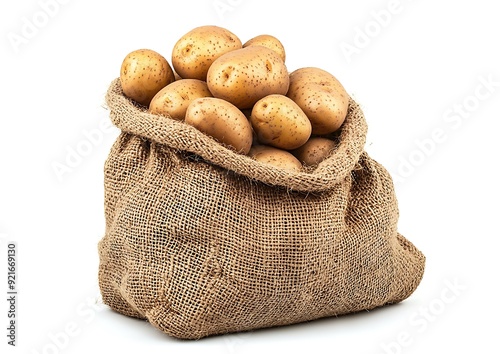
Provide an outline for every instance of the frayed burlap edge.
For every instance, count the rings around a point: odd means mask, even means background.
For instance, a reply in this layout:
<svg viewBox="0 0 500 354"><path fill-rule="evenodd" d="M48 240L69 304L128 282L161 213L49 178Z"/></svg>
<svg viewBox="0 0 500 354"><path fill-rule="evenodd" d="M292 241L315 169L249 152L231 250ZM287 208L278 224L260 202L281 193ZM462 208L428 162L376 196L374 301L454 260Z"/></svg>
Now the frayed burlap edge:
<svg viewBox="0 0 500 354"><path fill-rule="evenodd" d="M359 106L354 100L350 99L348 113L339 136L339 144L330 157L321 162L312 172L291 172L258 162L247 156L239 154L224 146L195 128L183 122L167 117L150 114L145 108L135 104L123 94L119 79L114 79L111 84L106 95L106 103L110 110L110 117L113 123L121 130L179 150L194 153L209 162L242 175L269 185L281 186L291 190L307 192L317 192L330 189L351 173L363 152L366 139L367 125L362 111Z"/></svg>

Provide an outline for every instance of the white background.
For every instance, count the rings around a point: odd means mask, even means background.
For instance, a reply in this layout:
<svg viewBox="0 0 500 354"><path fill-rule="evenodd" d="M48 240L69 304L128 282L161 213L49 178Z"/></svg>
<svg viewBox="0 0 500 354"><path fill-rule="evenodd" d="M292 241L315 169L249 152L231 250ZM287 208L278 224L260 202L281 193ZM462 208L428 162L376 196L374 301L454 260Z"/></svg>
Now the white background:
<svg viewBox="0 0 500 354"><path fill-rule="evenodd" d="M0 306L0 345L2 353L78 353L101 352L126 353L253 353L257 352L372 353L411 353L498 352L498 242L499 233L498 138L500 111L500 23L494 0L456 1L406 0L348 1L192 0L176 1L75 1L24 0L2 2L0 13L1 32L0 81L1 99L0 178L1 290L6 288L6 241L15 240L18 245L18 346L13 349L6 345L7 308L5 299ZM208 23L228 28L244 40L265 32L280 38L287 50L287 64L289 71L305 66L318 66L334 74L363 108L370 128L366 150L394 175L400 210L400 231L427 255L426 275L415 293L403 303L369 312L286 327L209 338L198 341L181 341L170 338L145 322L118 315L99 303L97 244L104 232L103 163L119 131L102 127L108 121L108 112L102 107L109 82L118 76L121 62L128 52L141 48L155 49L169 59L175 40L191 29ZM67 164L68 156L77 148L87 147L86 155ZM89 141L85 134L99 129L103 138ZM61 177L53 170L57 163L69 168ZM45 9L42 3L60 4Z"/></svg>

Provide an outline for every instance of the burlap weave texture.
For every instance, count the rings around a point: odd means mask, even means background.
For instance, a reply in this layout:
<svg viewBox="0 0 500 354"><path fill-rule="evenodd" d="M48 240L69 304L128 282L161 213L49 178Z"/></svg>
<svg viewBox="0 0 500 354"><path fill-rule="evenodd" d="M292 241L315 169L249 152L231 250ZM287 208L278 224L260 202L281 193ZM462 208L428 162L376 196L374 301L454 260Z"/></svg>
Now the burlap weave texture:
<svg viewBox="0 0 500 354"><path fill-rule="evenodd" d="M359 106L351 100L347 119L342 128L337 149L313 171L293 173L267 166L231 151L183 122L149 114L123 96L119 81L114 80L106 96L111 119L122 131L111 150L104 169L106 230L99 244L99 282L104 302L121 314L146 319L154 326L174 337L194 339L217 334L290 324L370 309L404 300L413 293L423 276L425 260L424 255L397 231L398 209L392 180L387 171L364 151L366 122Z"/></svg>

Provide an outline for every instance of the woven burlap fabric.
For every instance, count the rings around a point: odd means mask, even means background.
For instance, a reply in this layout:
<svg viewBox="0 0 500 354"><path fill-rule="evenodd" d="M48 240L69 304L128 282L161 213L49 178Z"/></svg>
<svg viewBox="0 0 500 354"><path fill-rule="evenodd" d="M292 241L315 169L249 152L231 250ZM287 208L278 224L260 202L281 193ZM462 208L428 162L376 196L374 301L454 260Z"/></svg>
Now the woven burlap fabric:
<svg viewBox="0 0 500 354"><path fill-rule="evenodd" d="M397 232L398 210L392 179L387 171L364 151L366 124L361 108L351 99L347 120L342 128L337 149L312 172L293 173L264 165L228 149L186 124L164 117L152 115L123 96L118 79L111 84L106 97L111 119L123 131L112 148L105 165L105 235L99 243L99 282L104 302L121 314L146 319L154 326L174 337L196 339L210 335L284 325L375 308L404 300L416 289L423 275L425 259L422 253Z"/></svg>

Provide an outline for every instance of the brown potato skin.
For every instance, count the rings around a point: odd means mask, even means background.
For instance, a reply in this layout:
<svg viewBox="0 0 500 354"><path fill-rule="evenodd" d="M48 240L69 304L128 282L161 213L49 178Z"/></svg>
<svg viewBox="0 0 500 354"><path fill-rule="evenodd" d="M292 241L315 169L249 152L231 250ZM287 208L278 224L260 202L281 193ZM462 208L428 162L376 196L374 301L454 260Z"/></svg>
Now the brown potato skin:
<svg viewBox="0 0 500 354"><path fill-rule="evenodd" d="M242 48L242 42L234 33L224 28L216 26L202 26L193 29L181 37L174 46L172 52L172 65L180 77L185 78L197 79L205 81L209 67L218 58L225 53Z"/></svg>
<svg viewBox="0 0 500 354"><path fill-rule="evenodd" d="M177 81L182 79L178 73L174 71L174 76L175 80L173 81Z"/></svg>
<svg viewBox="0 0 500 354"><path fill-rule="evenodd" d="M330 139L323 137L311 137L306 143L297 149L293 150L292 153L300 162L307 166L315 166L317 165L329 156L336 147L336 142Z"/></svg>
<svg viewBox="0 0 500 354"><path fill-rule="evenodd" d="M161 89L175 80L174 74L170 65L164 57L155 51L148 49L140 49L129 53L123 60L120 71L120 80L123 92L126 96L143 105L148 106L151 100Z"/></svg>
<svg viewBox="0 0 500 354"><path fill-rule="evenodd" d="M260 46L249 46L249 47L236 50L225 54L215 60L208 71L207 78L207 82L209 89L214 97L220 98L230 102L240 109L249 109L260 99L271 94L286 94L289 86L289 76L285 64L281 59L273 50Z"/></svg>
<svg viewBox="0 0 500 354"><path fill-rule="evenodd" d="M261 144L273 146L280 149L289 150L295 149L301 146L307 142L311 134L312 127L308 118L298 105L286 96L274 94L265 97L256 102L252 110L250 121L255 132L258 140Z"/></svg>
<svg viewBox="0 0 500 354"><path fill-rule="evenodd" d="M297 69L290 74L290 84L287 96L300 106L310 120L312 125L312 134L317 135L325 135L337 131L345 120L349 103L349 96L340 82L332 75L326 71L318 68L310 67Z"/></svg>
<svg viewBox="0 0 500 354"><path fill-rule="evenodd" d="M222 144L235 151L242 154L248 154L251 147L253 135L250 123L243 113L231 103L217 98L209 97L205 98L199 98L192 101L186 111L185 122L193 126L202 132L212 137Z"/></svg>
<svg viewBox="0 0 500 354"><path fill-rule="evenodd" d="M252 147L248 155L255 160L263 163L272 165L278 168L286 170L292 172L301 172L302 168L302 165L298 159L293 155L289 152L284 150L269 146L263 145L256 145Z"/></svg>
<svg viewBox="0 0 500 354"><path fill-rule="evenodd" d="M249 46L258 45L266 47L276 52L285 63L286 59L286 54L285 49L281 41L280 41L275 37L271 35L263 34L252 38L243 44L243 49Z"/></svg>
<svg viewBox="0 0 500 354"><path fill-rule="evenodd" d="M177 120L184 120L187 108L194 99L212 96L207 86L206 82L195 79L181 79L171 83L158 92L151 101L149 108L150 113L167 116Z"/></svg>

